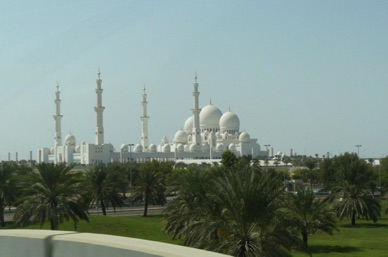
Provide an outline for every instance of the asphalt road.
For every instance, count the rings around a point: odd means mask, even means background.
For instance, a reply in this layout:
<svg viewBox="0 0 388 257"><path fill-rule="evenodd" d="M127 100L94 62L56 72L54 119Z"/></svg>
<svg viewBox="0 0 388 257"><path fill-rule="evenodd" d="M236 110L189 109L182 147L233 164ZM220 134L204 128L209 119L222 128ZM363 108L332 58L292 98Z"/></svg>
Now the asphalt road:
<svg viewBox="0 0 388 257"><path fill-rule="evenodd" d="M143 215L144 210L144 206L137 206L133 207L128 207L116 208L116 212L111 208L110 207L107 211L107 215L110 216L139 216ZM150 206L148 209L148 215L157 215L161 214L165 207L159 206ZM10 213L6 208L4 215L5 221L12 221L13 219L14 211L12 208ZM102 215L101 209L89 209L89 213L92 215Z"/></svg>

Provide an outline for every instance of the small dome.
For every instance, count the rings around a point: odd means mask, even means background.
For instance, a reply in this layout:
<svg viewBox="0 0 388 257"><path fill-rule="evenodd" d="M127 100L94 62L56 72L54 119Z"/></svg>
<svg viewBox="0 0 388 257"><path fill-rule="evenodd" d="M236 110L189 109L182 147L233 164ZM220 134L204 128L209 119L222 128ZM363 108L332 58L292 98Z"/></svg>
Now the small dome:
<svg viewBox="0 0 388 257"><path fill-rule="evenodd" d="M184 145L182 144L178 144L176 147L177 152L179 152L179 153L184 151Z"/></svg>
<svg viewBox="0 0 388 257"><path fill-rule="evenodd" d="M231 152L235 152L236 150L236 145L233 143L231 143L228 147L228 148Z"/></svg>
<svg viewBox="0 0 388 257"><path fill-rule="evenodd" d="M190 133L192 132L193 128L193 116L190 116L185 122L184 127L184 131L189 134Z"/></svg>
<svg viewBox="0 0 388 257"><path fill-rule="evenodd" d="M224 145L222 143L218 143L216 146L216 151L219 152L223 152L224 150Z"/></svg>
<svg viewBox="0 0 388 257"><path fill-rule="evenodd" d="M55 148L51 147L49 153L50 154L54 154L54 149Z"/></svg>
<svg viewBox="0 0 388 257"><path fill-rule="evenodd" d="M202 146L202 151L204 151L209 152L210 150L210 145L207 143L203 143Z"/></svg>
<svg viewBox="0 0 388 257"><path fill-rule="evenodd" d="M81 148L80 145L77 145L75 148L75 153L80 153Z"/></svg>
<svg viewBox="0 0 388 257"><path fill-rule="evenodd" d="M246 132L245 131L241 133L239 137L239 141L243 143L249 143L250 141L250 135Z"/></svg>
<svg viewBox="0 0 388 257"><path fill-rule="evenodd" d="M128 146L127 144L122 144L120 148L120 150L124 152L128 152L129 147Z"/></svg>
<svg viewBox="0 0 388 257"><path fill-rule="evenodd" d="M200 128L203 129L219 129L219 124L222 113L219 108L211 104L209 104L202 109L200 113Z"/></svg>
<svg viewBox="0 0 388 257"><path fill-rule="evenodd" d="M220 134L221 136L220 131L217 131L215 134L216 138L220 138Z"/></svg>
<svg viewBox="0 0 388 257"><path fill-rule="evenodd" d="M164 146L163 144L162 151L165 152L170 152L171 150L171 148L169 144L165 144Z"/></svg>
<svg viewBox="0 0 388 257"><path fill-rule="evenodd" d="M191 151L189 152L198 152L200 150L200 146L197 145L197 144L193 144L191 145L189 150Z"/></svg>
<svg viewBox="0 0 388 257"><path fill-rule="evenodd" d="M187 143L188 141L188 136L186 132L182 130L178 130L175 134L173 142L176 143Z"/></svg>
<svg viewBox="0 0 388 257"><path fill-rule="evenodd" d="M236 132L234 131L239 131L240 123L238 116L234 113L230 111L228 111L224 113L220 119L220 127L221 131L231 131Z"/></svg>
<svg viewBox="0 0 388 257"><path fill-rule="evenodd" d="M186 144L185 146L184 144L184 150L185 152L189 152L190 148L190 146Z"/></svg>
<svg viewBox="0 0 388 257"><path fill-rule="evenodd" d="M149 151L152 152L156 152L157 148L158 147L154 144L150 144L149 147Z"/></svg>
<svg viewBox="0 0 388 257"><path fill-rule="evenodd" d="M65 141L65 145L68 146L75 146L76 142L75 136L70 133L67 136L66 134Z"/></svg>
<svg viewBox="0 0 388 257"><path fill-rule="evenodd" d="M140 144L136 144L134 148L134 152L137 152L138 153L143 151L143 146Z"/></svg>

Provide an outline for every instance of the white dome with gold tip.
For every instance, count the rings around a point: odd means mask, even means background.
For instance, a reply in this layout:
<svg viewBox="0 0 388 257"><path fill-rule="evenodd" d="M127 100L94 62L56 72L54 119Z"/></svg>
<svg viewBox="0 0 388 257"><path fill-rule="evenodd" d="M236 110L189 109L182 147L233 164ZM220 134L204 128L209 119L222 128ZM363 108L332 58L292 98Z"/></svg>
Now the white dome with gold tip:
<svg viewBox="0 0 388 257"><path fill-rule="evenodd" d="M221 132L227 131L230 133L234 132L239 131L240 123L240 121L237 115L234 113L230 111L228 111L224 113L220 119L220 126Z"/></svg>
<svg viewBox="0 0 388 257"><path fill-rule="evenodd" d="M218 108L210 103L201 110L200 115L200 128L203 130L209 129L213 129L218 130L219 128L219 124L222 113L219 108Z"/></svg>

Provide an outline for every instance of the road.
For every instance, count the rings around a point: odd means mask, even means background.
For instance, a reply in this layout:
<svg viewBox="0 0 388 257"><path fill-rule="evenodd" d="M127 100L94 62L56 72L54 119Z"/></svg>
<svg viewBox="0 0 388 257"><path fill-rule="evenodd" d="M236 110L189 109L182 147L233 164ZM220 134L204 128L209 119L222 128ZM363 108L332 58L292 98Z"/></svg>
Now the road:
<svg viewBox="0 0 388 257"><path fill-rule="evenodd" d="M110 216L139 216L143 215L144 210L144 206L137 206L133 207L128 207L116 208L116 212L115 213L111 207L107 211L107 215ZM148 215L157 215L161 214L165 207L159 206L150 206L148 209ZM6 211L5 209L4 218L6 222L11 221L13 220L14 210L12 208L10 213L7 209ZM93 215L102 215L101 209L89 209L89 213Z"/></svg>

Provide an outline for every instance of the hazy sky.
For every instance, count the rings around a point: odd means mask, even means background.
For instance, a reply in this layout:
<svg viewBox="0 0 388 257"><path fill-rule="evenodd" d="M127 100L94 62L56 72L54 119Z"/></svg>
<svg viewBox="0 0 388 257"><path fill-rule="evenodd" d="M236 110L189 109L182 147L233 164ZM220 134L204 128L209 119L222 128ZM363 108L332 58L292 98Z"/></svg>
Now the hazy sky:
<svg viewBox="0 0 388 257"><path fill-rule="evenodd" d="M97 0L83 1L6 1L0 0L0 127L0 160L7 160L9 151L14 160L15 152L19 152L19 159L27 159L31 150L35 159L37 148L53 146L56 83L59 81L62 101L62 137L71 132L79 142L95 142L96 115L93 108L96 104L96 73L100 66L103 91L105 142L113 144L118 150L122 143L140 143L141 123L141 97L143 85L147 87L148 97L150 143L158 144L165 134L171 142L176 131L183 127L185 121L191 114L194 73L198 74L201 108L211 101L223 111L230 109L240 117L240 129L248 132L263 147L268 143L277 151L288 153L292 147L296 153L309 155L330 153L357 152L355 145L361 144L360 153L361 157L380 157L388 154L388 1L224 1L209 0L199 1L132 1L128 0L102 1Z"/></svg>

